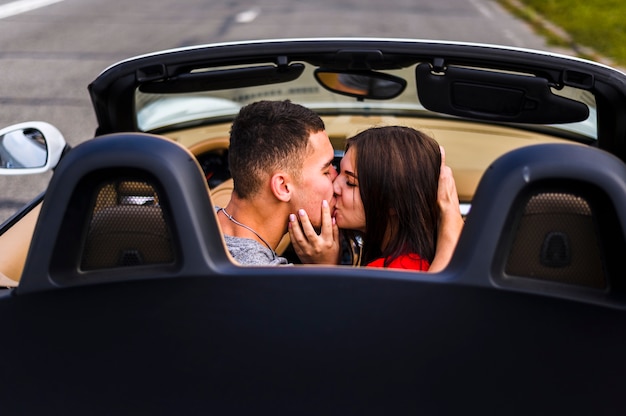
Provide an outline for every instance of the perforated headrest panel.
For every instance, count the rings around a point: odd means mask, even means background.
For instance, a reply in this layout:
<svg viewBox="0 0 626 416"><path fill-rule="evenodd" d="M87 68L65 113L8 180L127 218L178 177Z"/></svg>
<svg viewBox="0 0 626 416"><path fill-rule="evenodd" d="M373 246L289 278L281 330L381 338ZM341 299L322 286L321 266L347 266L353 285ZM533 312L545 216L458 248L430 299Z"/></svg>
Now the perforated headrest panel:
<svg viewBox="0 0 626 416"><path fill-rule="evenodd" d="M107 268L140 266L174 262L175 256L170 232L156 191L149 183L138 181L125 181L121 182L106 182L102 184L97 194L89 222L82 255L80 268L85 271Z"/></svg>
<svg viewBox="0 0 626 416"><path fill-rule="evenodd" d="M596 288L603 288L606 284L598 232L591 207L585 199L569 193L541 193L528 199L516 230L513 242L505 268L506 275L525 277Z"/></svg>

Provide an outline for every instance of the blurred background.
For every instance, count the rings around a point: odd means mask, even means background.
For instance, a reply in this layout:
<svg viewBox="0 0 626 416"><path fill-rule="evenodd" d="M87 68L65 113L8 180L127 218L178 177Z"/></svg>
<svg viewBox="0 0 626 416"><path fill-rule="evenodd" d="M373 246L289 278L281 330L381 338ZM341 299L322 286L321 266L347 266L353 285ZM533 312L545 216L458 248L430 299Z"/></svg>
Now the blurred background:
<svg viewBox="0 0 626 416"><path fill-rule="evenodd" d="M570 55L583 53L559 28L543 24L542 16L532 13L521 2L510 0L321 0L312 1L292 0L131 0L26 0L10 1L0 0L0 127L31 120L46 121L60 129L69 143L75 145L94 136L96 123L87 89L88 84L103 70L114 63L140 54L191 45L250 39L353 36L434 39L498 44L553 51ZM0 178L0 222L4 221L22 206L45 189L51 174Z"/></svg>

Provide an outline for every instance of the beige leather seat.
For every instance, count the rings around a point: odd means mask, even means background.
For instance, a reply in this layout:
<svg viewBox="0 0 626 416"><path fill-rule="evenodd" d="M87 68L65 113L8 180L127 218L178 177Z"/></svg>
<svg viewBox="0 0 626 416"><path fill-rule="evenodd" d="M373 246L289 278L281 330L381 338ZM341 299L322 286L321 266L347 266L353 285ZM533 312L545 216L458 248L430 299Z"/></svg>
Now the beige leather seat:
<svg viewBox="0 0 626 416"><path fill-rule="evenodd" d="M0 279L2 282L0 286L5 287L12 287L17 286L21 278L31 240L42 204L38 204L18 222L13 226L9 228L0 237L0 276L5 277Z"/></svg>
<svg viewBox="0 0 626 416"><path fill-rule="evenodd" d="M222 207L226 207L230 200L233 189L233 179L228 179L217 186L210 191L211 200L215 206Z"/></svg>
<svg viewBox="0 0 626 416"><path fill-rule="evenodd" d="M11 279L4 275L5 274L0 273L0 287L15 287L17 286L19 282L15 280Z"/></svg>

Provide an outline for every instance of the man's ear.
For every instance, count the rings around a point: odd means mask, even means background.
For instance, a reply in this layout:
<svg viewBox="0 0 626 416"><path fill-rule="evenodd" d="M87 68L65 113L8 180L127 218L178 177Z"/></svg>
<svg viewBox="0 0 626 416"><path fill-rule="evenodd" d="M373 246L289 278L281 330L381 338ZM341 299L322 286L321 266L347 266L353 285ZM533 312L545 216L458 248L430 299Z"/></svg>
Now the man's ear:
<svg viewBox="0 0 626 416"><path fill-rule="evenodd" d="M282 201L287 202L291 200L292 194L294 189L290 175L284 172L276 172L271 178L270 184L272 192L276 198Z"/></svg>

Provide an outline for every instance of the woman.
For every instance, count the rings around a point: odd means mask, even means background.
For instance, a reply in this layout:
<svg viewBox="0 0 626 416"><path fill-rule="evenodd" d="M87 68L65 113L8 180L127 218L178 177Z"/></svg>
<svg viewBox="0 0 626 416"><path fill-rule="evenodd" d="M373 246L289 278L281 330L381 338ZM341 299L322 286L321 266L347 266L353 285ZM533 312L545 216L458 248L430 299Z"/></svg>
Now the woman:
<svg viewBox="0 0 626 416"><path fill-rule="evenodd" d="M429 271L440 271L446 266L452 254L463 224L459 209L454 182L449 167L445 166L443 150L434 139L408 126L371 127L348 140L340 171L333 184L336 197L336 205L332 217L339 228L359 232L363 237L362 264L372 267L383 267ZM289 229L296 253L301 257L315 258L314 252L319 252L330 234L323 229L319 236L312 234L312 228L308 226L305 212L299 211L302 228L296 226L295 214L291 216Z"/></svg>

